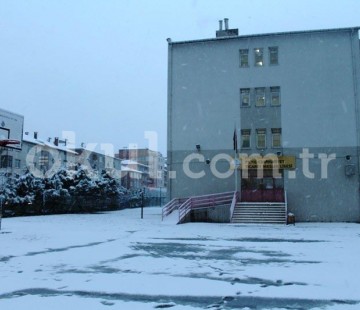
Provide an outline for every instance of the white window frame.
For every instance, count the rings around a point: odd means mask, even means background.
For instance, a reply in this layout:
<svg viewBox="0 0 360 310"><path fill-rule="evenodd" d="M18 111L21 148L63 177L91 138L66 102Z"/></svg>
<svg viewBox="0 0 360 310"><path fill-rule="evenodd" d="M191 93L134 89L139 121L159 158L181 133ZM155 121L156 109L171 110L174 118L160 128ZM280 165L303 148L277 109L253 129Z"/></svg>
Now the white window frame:
<svg viewBox="0 0 360 310"><path fill-rule="evenodd" d="M282 141L281 128L273 128L271 129L272 135L272 148L281 148L282 146ZM274 142L277 140L277 141L279 144L277 145L276 146ZM276 136L278 138L275 141Z"/></svg>
<svg viewBox="0 0 360 310"><path fill-rule="evenodd" d="M250 92L251 94L250 88L241 88L240 91L240 95L241 107L250 107L251 105L251 99ZM248 104L244 104L244 100L243 99L247 97L248 99Z"/></svg>
<svg viewBox="0 0 360 310"><path fill-rule="evenodd" d="M270 102L271 106L281 106L281 96L280 87L278 86L272 86L274 87L270 87ZM276 104L274 104L274 100L273 100L276 95L278 98L278 103Z"/></svg>
<svg viewBox="0 0 360 310"><path fill-rule="evenodd" d="M239 50L240 62L240 66L241 68L245 68L249 67L249 49L241 49ZM246 61L243 62L243 57L246 57Z"/></svg>
<svg viewBox="0 0 360 310"><path fill-rule="evenodd" d="M241 132L241 148L244 149L250 149L251 147L251 130L249 129L242 129ZM249 146L244 146L244 141L248 141Z"/></svg>
<svg viewBox="0 0 360 310"><path fill-rule="evenodd" d="M257 67L263 67L264 65L264 55L263 48L254 48L254 65Z"/></svg>
<svg viewBox="0 0 360 310"><path fill-rule="evenodd" d="M255 88L255 106L258 107L265 107L266 105L266 91L265 87L257 87L259 88ZM261 104L259 104L260 100L263 100L263 103ZM259 98L263 97L262 98L262 99Z"/></svg>
<svg viewBox="0 0 360 310"><path fill-rule="evenodd" d="M260 129L256 129L256 147L259 149L265 149L266 147L266 129L262 128ZM263 137L264 145L259 145L260 139L260 137Z"/></svg>
<svg viewBox="0 0 360 310"><path fill-rule="evenodd" d="M278 47L274 46L273 47L269 47L269 65L278 65L279 63L279 51ZM272 54L275 53L276 55L276 62L272 62Z"/></svg>

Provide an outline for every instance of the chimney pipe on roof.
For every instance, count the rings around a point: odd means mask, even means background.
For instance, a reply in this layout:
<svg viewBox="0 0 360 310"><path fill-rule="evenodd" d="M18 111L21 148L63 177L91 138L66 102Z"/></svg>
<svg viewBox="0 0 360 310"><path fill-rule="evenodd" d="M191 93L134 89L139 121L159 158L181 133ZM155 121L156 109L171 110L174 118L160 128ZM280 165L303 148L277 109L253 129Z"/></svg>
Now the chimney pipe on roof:
<svg viewBox="0 0 360 310"><path fill-rule="evenodd" d="M223 21L221 20L219 20L219 31L222 31L223 29Z"/></svg>
<svg viewBox="0 0 360 310"><path fill-rule="evenodd" d="M229 19L228 18L224 18L225 28L225 30L228 30L228 23Z"/></svg>
<svg viewBox="0 0 360 310"><path fill-rule="evenodd" d="M34 132L34 139L38 139L38 132Z"/></svg>

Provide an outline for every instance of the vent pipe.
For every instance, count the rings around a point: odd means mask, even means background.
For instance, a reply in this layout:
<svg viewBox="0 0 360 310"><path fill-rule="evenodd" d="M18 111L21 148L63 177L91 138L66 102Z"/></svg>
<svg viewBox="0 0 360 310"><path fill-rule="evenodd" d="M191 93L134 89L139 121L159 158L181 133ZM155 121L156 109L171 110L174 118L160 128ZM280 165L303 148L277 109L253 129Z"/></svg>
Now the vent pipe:
<svg viewBox="0 0 360 310"><path fill-rule="evenodd" d="M38 139L38 132L34 132L34 139Z"/></svg>
<svg viewBox="0 0 360 310"><path fill-rule="evenodd" d="M228 18L224 18L225 28L225 30L228 30L229 22L228 24L229 20Z"/></svg>

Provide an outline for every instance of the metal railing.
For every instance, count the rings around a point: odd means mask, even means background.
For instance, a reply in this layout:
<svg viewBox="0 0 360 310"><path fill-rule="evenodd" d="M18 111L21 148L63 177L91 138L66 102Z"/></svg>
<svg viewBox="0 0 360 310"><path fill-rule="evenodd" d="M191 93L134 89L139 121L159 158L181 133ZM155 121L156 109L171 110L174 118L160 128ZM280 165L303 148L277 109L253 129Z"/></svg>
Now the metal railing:
<svg viewBox="0 0 360 310"><path fill-rule="evenodd" d="M187 198L183 199L179 198L175 198L168 202L162 209L162 220L167 216L170 214L182 204Z"/></svg>
<svg viewBox="0 0 360 310"><path fill-rule="evenodd" d="M285 212L285 223L287 223L288 210L287 197L287 193L285 189L284 192L284 196Z"/></svg>
<svg viewBox="0 0 360 310"><path fill-rule="evenodd" d="M185 222L188 214L193 210L198 209L209 208L221 205L229 204L233 202L234 196L236 192L226 192L224 193L212 194L208 195L196 196L188 198L184 203L180 205L179 210L179 224Z"/></svg>
<svg viewBox="0 0 360 310"><path fill-rule="evenodd" d="M238 200L239 200L239 192L237 191L235 191L233 195L233 198L231 203L230 212L230 223L233 215L234 210Z"/></svg>

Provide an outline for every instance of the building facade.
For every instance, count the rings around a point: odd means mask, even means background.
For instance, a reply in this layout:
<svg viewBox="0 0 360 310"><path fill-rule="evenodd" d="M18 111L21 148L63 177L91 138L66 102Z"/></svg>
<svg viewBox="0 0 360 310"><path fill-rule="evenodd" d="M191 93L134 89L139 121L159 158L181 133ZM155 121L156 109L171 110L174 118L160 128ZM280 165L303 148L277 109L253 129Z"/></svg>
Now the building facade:
<svg viewBox="0 0 360 310"><path fill-rule="evenodd" d="M143 172L142 179L143 177L143 186L154 188L159 188L165 186L165 180L166 166L165 159L161 153L156 151L150 150L147 148L142 149L134 148L124 148L119 150L117 157L124 160L131 160L138 163L140 167L135 167L134 170L139 170ZM144 170L143 166L147 166L148 168Z"/></svg>
<svg viewBox="0 0 360 310"><path fill-rule="evenodd" d="M237 31L227 29L217 31L217 38L179 42L169 42L168 49L168 150L167 167L169 172L168 189L169 199L237 190L253 199L255 190L265 188L279 188L286 192L289 211L294 213L299 221L348 221L355 222L360 220L359 180L360 122L359 103L360 73L359 28L335 29L252 35L238 35Z"/></svg>
<svg viewBox="0 0 360 310"><path fill-rule="evenodd" d="M0 147L0 176L9 177L11 176L22 175L28 171L39 177L47 177L52 175L62 168L70 169L74 169L76 165L80 164L87 168L89 173L95 175L99 175L104 171L106 171L115 178L121 178L121 160L113 156L87 149L84 147L73 149L68 148L65 141L56 137L53 139L41 139L36 131L31 135L27 133L23 136L21 149L5 147Z"/></svg>

